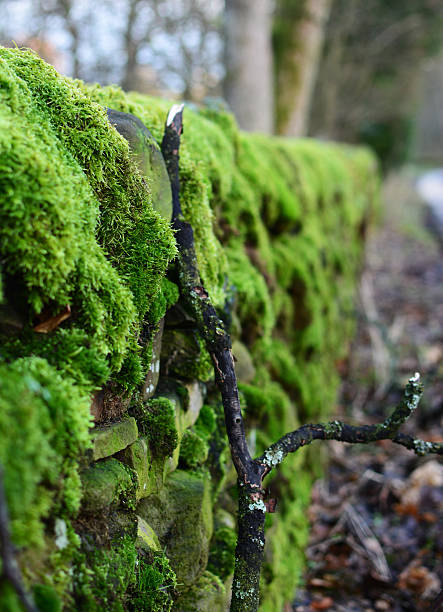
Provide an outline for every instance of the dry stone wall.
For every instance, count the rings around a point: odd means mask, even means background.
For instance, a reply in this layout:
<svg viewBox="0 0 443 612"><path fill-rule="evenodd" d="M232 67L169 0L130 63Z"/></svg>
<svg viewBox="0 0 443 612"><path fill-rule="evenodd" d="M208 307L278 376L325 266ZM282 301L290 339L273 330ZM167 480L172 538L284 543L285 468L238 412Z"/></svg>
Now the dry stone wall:
<svg viewBox="0 0 443 612"><path fill-rule="evenodd" d="M159 147L169 104L161 100L85 84L62 77L30 51L0 48L0 461L8 506L10 531L24 583L40 611L77 610L223 610L228 600L235 544L235 474L229 458L221 404L213 381L212 364L179 293L174 264L176 249L170 225L171 194ZM201 277L231 335L250 446L254 454L301 422L332 414L338 383L337 367L345 359L352 330L353 293L360 266L365 232L375 209L378 181L375 160L366 150L307 140L298 141L241 133L220 102L198 109L185 108L180 169L183 212L194 228ZM322 469L318 450L308 450L285 464L269 485L279 500L277 514L270 516L261 610L280 609L291 597L302 566L307 530L306 510L312 480ZM16 612L22 608L12 585L4 577L0 579L0 609Z"/></svg>

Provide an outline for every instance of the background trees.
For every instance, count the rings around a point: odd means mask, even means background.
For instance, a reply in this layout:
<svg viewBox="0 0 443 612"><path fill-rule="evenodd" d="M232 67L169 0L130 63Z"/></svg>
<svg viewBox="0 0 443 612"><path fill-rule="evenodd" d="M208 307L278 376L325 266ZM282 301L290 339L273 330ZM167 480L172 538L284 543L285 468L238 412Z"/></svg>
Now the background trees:
<svg viewBox="0 0 443 612"><path fill-rule="evenodd" d="M4 43L31 46L61 71L73 76L103 84L117 82L124 88L200 102L209 96L225 96L243 129L291 135L311 135L354 142L362 141L371 144L388 164L402 160L407 151L423 89L422 69L430 57L440 50L443 38L443 4L435 0L413 0L386 2L378 0L197 0L107 0L95 6L83 0L1 0L0 5L0 40Z"/></svg>

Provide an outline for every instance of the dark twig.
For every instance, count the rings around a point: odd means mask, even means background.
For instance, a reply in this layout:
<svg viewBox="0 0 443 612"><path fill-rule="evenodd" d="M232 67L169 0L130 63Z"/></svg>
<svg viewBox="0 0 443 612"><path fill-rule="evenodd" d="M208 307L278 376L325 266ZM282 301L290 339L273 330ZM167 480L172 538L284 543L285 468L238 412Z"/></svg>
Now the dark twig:
<svg viewBox="0 0 443 612"><path fill-rule="evenodd" d="M24 587L20 569L15 557L15 549L11 539L9 527L9 517L5 491L3 481L3 471L0 465L0 549L2 566L1 569L0 579L5 579L12 585L21 603L27 612L38 612L38 610Z"/></svg>
<svg viewBox="0 0 443 612"><path fill-rule="evenodd" d="M179 150L182 127L182 106L175 105L168 114L161 148L167 167L171 183L173 198L173 216L172 223L175 230L178 249L178 270L181 295L191 310L214 364L215 379L222 396L227 433L232 457L238 476L239 490L239 532L237 546L231 610L245 610L252 611L258 608L259 581L264 549L264 529L265 507L263 500L264 493L261 488L264 466L252 460L247 444L239 398L230 338L203 285L199 274L196 257L193 230L190 224L184 220L179 197L180 186L179 179Z"/></svg>
<svg viewBox="0 0 443 612"><path fill-rule="evenodd" d="M270 446L257 460L266 466L266 473L279 464L289 453L296 452L300 447L305 446L316 440L333 440L351 443L369 443L388 439L409 449L420 455L433 453L438 454L443 454L443 443L429 442L398 432L399 428L407 421L417 407L422 394L422 387L419 374L417 372L414 377L410 378L406 386L403 399L388 418L380 424L360 426L352 426L337 420L327 423L305 425L294 431L284 435L280 440Z"/></svg>
<svg viewBox="0 0 443 612"><path fill-rule="evenodd" d="M259 604L259 583L265 543L264 525L267 506L264 501L263 478L289 454L317 439L327 440L331 439L353 443L366 443L387 439L413 450L418 454L443 453L443 445L424 441L399 433L399 429L417 407L422 391L418 373L411 378L406 386L404 398L389 417L379 425L353 426L337 421L324 424L308 424L282 437L279 441L271 445L258 459L252 459L247 445L239 399L230 338L202 283L198 269L192 226L184 218L180 203L179 154L183 106L174 105L168 115L162 145L162 149L171 182L173 201L173 226L176 231L178 272L181 296L191 310L214 364L215 380L221 393L232 459L237 472L239 496L238 523L238 535L232 591L231 612L256 612Z"/></svg>
<svg viewBox="0 0 443 612"><path fill-rule="evenodd" d="M234 463L240 477L245 477L250 471L253 462L247 447L235 373L230 338L210 299L209 295L203 286L198 269L194 243L194 236L192 226L184 220L179 197L179 150L182 127L182 118L183 106L174 105L168 115L162 145L162 149L171 182L173 201L173 212L172 225L175 230L178 249L178 269L181 295L190 308L197 321L198 328L203 337L214 364L216 382L221 392L225 413L227 431ZM256 481L260 487L260 476L257 476Z"/></svg>

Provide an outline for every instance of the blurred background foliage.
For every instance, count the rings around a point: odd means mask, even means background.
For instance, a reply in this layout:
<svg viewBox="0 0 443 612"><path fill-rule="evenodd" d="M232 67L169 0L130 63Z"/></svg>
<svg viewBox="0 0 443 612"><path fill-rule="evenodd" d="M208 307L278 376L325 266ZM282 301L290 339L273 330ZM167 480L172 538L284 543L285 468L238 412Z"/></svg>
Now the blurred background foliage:
<svg viewBox="0 0 443 612"><path fill-rule="evenodd" d="M228 102L243 129L295 136L310 135L326 139L367 143L377 152L385 169L402 163L409 158L437 162L441 160L443 121L438 119L436 107L443 88L443 3L439 0L256 0L107 0L95 4L85 0L0 0L0 42L6 46L14 45L31 47L64 74L99 84L118 83L125 89L171 98L182 98L198 104L221 98Z"/></svg>

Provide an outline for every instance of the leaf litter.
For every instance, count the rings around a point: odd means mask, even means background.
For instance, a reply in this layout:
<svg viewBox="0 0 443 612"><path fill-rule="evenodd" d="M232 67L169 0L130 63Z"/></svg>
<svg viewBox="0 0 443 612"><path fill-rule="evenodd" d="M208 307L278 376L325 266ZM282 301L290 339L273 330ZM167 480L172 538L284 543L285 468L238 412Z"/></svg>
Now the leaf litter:
<svg viewBox="0 0 443 612"><path fill-rule="evenodd" d="M441 459L426 457L420 458L386 440L367 447L329 442L330 459L326 477L314 485L309 512L311 527L310 539L306 553L307 565L303 586L299 588L292 606L293 611L329 610L333 612L420 611L443 612L443 465ZM367 262L357 307L357 329L349 360L339 363L343 382L338 410L339 416L357 422L377 422L400 398L402 386L412 372L421 371L426 391L414 417L403 430L431 441L443 440L443 254L423 225L423 209L414 192L411 172L403 171L387 179L383 197L390 204L383 227L368 240Z"/></svg>

